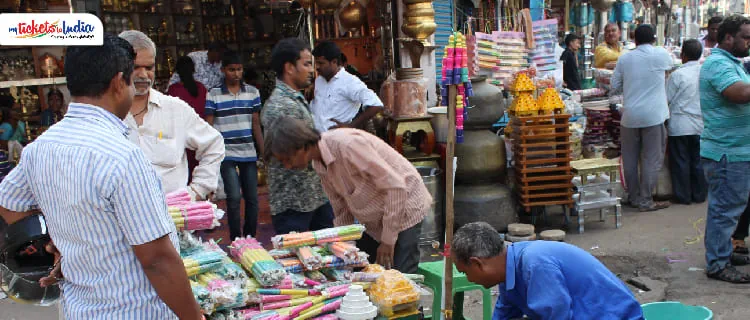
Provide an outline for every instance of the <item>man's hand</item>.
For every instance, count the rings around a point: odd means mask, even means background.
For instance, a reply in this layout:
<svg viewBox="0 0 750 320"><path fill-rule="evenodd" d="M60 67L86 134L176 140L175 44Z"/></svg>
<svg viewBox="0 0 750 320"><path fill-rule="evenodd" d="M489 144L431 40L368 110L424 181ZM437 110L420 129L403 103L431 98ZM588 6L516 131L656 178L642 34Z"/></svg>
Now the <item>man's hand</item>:
<svg viewBox="0 0 750 320"><path fill-rule="evenodd" d="M55 284L59 281L63 279L63 275L61 269L61 261L62 257L59 251L56 247L52 241L51 241L45 246L45 250L50 253L54 254L54 264L53 268L48 276L41 278L39 281L41 287L45 287L50 286Z"/></svg>
<svg viewBox="0 0 750 320"><path fill-rule="evenodd" d="M329 129L346 128L353 128L353 126L349 123L344 123L339 121L335 119L331 119L329 120L337 124L333 126L329 128Z"/></svg>
<svg viewBox="0 0 750 320"><path fill-rule="evenodd" d="M387 269L391 269L393 267L394 247L393 245L389 245L382 243L378 246L377 252L376 263L382 266Z"/></svg>

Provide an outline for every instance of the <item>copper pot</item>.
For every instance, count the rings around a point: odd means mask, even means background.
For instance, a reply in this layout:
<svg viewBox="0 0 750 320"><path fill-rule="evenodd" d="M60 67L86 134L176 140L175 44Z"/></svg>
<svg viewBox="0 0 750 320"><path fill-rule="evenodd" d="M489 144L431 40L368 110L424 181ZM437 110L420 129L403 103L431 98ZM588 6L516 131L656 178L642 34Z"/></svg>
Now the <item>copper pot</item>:
<svg viewBox="0 0 750 320"><path fill-rule="evenodd" d="M433 0L403 0L403 3L406 5L408 5L420 3L429 3L431 4Z"/></svg>
<svg viewBox="0 0 750 320"><path fill-rule="evenodd" d="M437 27L436 23L434 21L424 21L413 23L409 22L402 25L402 31L407 35L413 38L421 40L425 39L434 33Z"/></svg>
<svg viewBox="0 0 750 320"><path fill-rule="evenodd" d="M338 9L339 6L341 2L341 0L315 0L315 2L320 9L323 10L333 10Z"/></svg>
<svg viewBox="0 0 750 320"><path fill-rule="evenodd" d="M422 9L433 9L433 7L432 2L427 2L423 3L419 3L407 5L405 13L407 13L413 10Z"/></svg>
<svg viewBox="0 0 750 320"><path fill-rule="evenodd" d="M345 29L349 30L353 29L357 29L364 25L366 18L366 8L356 1L350 1L348 5L343 8L340 13L339 17L341 24Z"/></svg>

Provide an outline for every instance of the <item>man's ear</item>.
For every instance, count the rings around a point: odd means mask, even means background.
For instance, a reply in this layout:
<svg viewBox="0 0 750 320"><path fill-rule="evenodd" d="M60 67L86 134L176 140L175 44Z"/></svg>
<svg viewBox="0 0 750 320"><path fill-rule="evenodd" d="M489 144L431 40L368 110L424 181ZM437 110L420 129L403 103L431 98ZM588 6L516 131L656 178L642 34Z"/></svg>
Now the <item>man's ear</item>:
<svg viewBox="0 0 750 320"><path fill-rule="evenodd" d="M119 93L130 84L127 84L123 76L123 72L118 72L110 81L109 85L109 89L114 93Z"/></svg>
<svg viewBox="0 0 750 320"><path fill-rule="evenodd" d="M473 265L481 269L483 267L484 263L485 262L481 259L477 257L470 257L469 262L470 265Z"/></svg>

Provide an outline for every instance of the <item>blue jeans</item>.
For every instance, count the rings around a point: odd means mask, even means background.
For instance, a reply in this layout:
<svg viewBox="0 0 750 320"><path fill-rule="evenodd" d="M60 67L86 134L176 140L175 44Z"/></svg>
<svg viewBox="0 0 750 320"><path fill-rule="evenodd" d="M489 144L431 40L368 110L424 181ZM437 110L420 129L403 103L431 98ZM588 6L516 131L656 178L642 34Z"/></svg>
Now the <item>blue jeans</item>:
<svg viewBox="0 0 750 320"><path fill-rule="evenodd" d="M707 273L714 273L720 271L729 265L732 251L731 237L737 226L739 218L747 206L750 193L750 162L729 162L725 156L719 161L702 158L702 163L708 185L708 208L704 241L706 253Z"/></svg>
<svg viewBox="0 0 750 320"><path fill-rule="evenodd" d="M278 235L285 234L292 232L298 232L315 231L333 227L333 210L329 201L311 212L301 212L289 209L285 211L272 216L272 221L275 233Z"/></svg>
<svg viewBox="0 0 750 320"><path fill-rule="evenodd" d="M258 215L257 180L257 167L256 162L241 162L230 160L224 160L221 164L220 170L224 185L224 189L227 196L226 202L227 206L227 215L230 232L230 237L232 241L236 238L249 235L255 237L256 235ZM243 198L245 201L245 223L242 228L240 214L241 202ZM239 176L237 172L239 169Z"/></svg>

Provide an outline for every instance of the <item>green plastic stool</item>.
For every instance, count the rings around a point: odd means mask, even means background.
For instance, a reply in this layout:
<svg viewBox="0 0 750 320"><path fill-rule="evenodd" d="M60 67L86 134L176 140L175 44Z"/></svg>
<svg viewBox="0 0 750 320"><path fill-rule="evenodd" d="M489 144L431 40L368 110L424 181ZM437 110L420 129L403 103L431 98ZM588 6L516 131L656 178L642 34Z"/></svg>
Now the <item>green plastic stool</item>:
<svg viewBox="0 0 750 320"><path fill-rule="evenodd" d="M491 302L491 295L489 290L481 286L468 281L465 274L458 272L454 264L453 269L453 282L452 289L454 297L453 315L453 319L457 320L468 319L463 316L463 301L465 291L477 290L481 290L483 295L483 319L491 319L493 306ZM420 263L417 272L425 277L424 284L433 290L433 302L431 315L425 314L425 318L440 319L442 299L442 293L444 265L444 261L430 262Z"/></svg>

